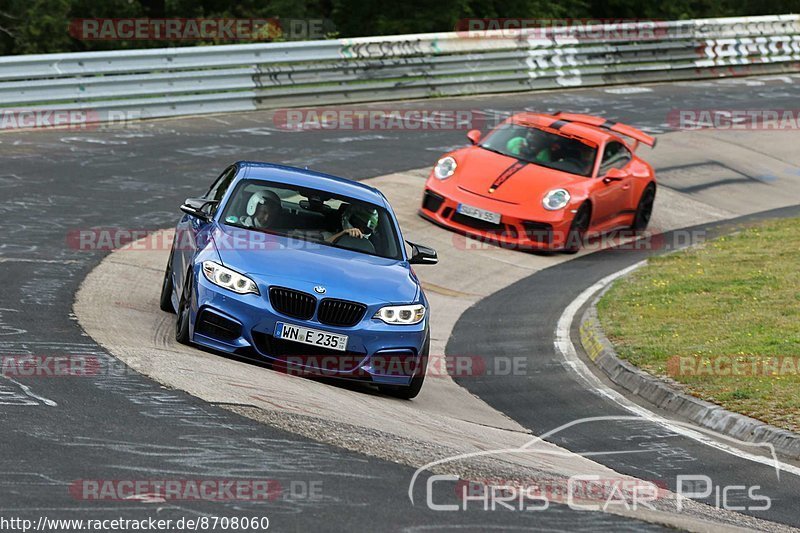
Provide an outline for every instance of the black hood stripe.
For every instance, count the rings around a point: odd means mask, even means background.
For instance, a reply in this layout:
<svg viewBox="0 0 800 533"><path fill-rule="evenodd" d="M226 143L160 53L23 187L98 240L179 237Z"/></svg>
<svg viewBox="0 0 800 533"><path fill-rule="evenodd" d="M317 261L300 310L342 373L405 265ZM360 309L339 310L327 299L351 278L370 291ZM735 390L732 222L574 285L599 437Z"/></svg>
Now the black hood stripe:
<svg viewBox="0 0 800 533"><path fill-rule="evenodd" d="M489 193L492 193L504 183L512 176L528 164L526 161L518 160L503 171L498 177L492 184L489 189Z"/></svg>

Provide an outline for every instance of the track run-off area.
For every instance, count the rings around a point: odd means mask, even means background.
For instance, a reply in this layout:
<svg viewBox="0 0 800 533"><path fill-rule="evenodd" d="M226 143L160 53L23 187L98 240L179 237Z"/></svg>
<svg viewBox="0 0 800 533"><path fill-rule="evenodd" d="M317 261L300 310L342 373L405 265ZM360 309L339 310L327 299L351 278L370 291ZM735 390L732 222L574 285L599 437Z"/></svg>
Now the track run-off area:
<svg viewBox="0 0 800 533"><path fill-rule="evenodd" d="M35 131L0 134L3 241L0 245L0 268L7 283L0 287L0 347L4 355L58 355L96 358L107 371L91 377L0 379L0 406L6 426L3 438L4 514L65 516L72 514L147 516L266 514L276 530L343 529L376 520L400 529L453 529L522 528L638 530L663 526L692 530L777 529L800 526L796 502L800 489L797 466L785 460L777 471L766 454L727 443L725 451L647 415L636 419L606 392L590 386L555 344L558 321L577 296L596 282L659 251L632 246L615 251L588 249L577 256L530 254L475 242L424 222L416 214L428 169L443 151L465 144L464 129L285 131L276 126L272 111L147 122L88 131ZM110 253L77 247L69 235L92 228L155 230L174 226L182 199L200 194L227 164L242 159L278 162L368 181L386 194L398 215L405 238L437 248L440 264L416 269L431 301L432 355L428 379L421 395L412 402L384 397L368 387L292 377L261 366L176 344L172 316L158 310L158 294L169 245L129 246ZM651 230L675 241L718 230L720 222L799 203L800 177L795 131L673 131L667 118L675 109L789 109L800 94L800 76L769 77L362 105L358 109L470 110L491 115L527 110L588 112L632 124L660 137L657 149L639 148L656 169L660 185ZM630 477L658 484L664 491L651 507L608 506L605 512L580 511L557 502L542 511L437 511L427 504L430 473L473 479L567 479L574 476ZM68 489L79 479L208 478L273 478L283 486L321 487L316 497L287 490L271 502L193 502L87 501ZM676 477L680 475L709 476L717 486L756 485L772 500L769 510L750 509L744 501L727 502L741 511L722 510L713 496L676 510ZM451 378L447 360L482 360L484 370ZM441 482L434 501L455 504L455 485ZM417 469L435 462L413 483Z"/></svg>

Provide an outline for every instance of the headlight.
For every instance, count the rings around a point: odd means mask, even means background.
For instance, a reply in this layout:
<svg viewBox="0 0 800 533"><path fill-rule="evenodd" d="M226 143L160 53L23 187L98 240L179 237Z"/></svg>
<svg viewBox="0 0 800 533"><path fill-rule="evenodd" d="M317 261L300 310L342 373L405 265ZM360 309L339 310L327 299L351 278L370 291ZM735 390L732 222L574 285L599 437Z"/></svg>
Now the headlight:
<svg viewBox="0 0 800 533"><path fill-rule="evenodd" d="M437 161L437 162L434 168L434 174L436 178L443 180L448 178L453 175L457 167L457 163L453 157L447 156Z"/></svg>
<svg viewBox="0 0 800 533"><path fill-rule="evenodd" d="M389 306L381 308L373 317L381 320L388 324L396 324L407 325L416 324L423 320L425 313L425 307L422 305L401 305L399 306Z"/></svg>
<svg viewBox="0 0 800 533"><path fill-rule="evenodd" d="M557 210L565 208L571 199L570 194L564 189L556 189L547 193L543 199L542 203L545 209L550 210Z"/></svg>
<svg viewBox="0 0 800 533"><path fill-rule="evenodd" d="M240 294L252 293L257 295L260 294L257 286L253 280L241 274L212 261L203 261L202 268L205 277L213 284Z"/></svg>

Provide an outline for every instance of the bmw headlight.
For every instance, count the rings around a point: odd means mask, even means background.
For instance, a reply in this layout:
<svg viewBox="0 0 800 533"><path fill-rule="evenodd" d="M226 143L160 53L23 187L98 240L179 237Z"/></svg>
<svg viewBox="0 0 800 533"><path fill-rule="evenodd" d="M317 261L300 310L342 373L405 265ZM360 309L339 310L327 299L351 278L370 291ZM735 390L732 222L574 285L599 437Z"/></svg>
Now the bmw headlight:
<svg viewBox="0 0 800 533"><path fill-rule="evenodd" d="M377 318L388 324L410 325L419 323L425 317L425 307L422 305L401 305L399 306L387 306L379 309L373 318Z"/></svg>
<svg viewBox="0 0 800 533"><path fill-rule="evenodd" d="M239 294L245 294L252 293L257 295L260 294L257 286L255 282L249 278L239 273L212 261L204 261L202 264L202 269L205 276L210 282L220 287L230 290Z"/></svg>
<svg viewBox="0 0 800 533"><path fill-rule="evenodd" d="M550 210L557 210L562 209L567 206L571 198L569 192L564 189L556 189L548 192L544 197L542 203L545 209Z"/></svg>
<svg viewBox="0 0 800 533"><path fill-rule="evenodd" d="M457 163L453 157L448 156L438 160L434 168L434 176L441 180L447 179L453 175L457 167Z"/></svg>

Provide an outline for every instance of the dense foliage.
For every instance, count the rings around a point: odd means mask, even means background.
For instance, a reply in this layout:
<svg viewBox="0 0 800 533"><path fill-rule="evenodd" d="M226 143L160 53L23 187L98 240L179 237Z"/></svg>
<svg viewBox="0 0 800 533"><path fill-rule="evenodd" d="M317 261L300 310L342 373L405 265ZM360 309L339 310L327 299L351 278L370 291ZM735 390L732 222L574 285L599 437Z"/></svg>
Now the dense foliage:
<svg viewBox="0 0 800 533"><path fill-rule="evenodd" d="M549 18L624 18L671 19L787 13L795 12L800 5L800 0L675 0L671 2L642 2L638 0L469 0L406 0L398 1L354 0L0 0L0 55L167 46L171 43L155 41L90 41L73 38L67 30L70 21L79 18L179 17L296 18L317 18L330 20L336 31L326 33L328 37L349 37L453 30L459 20L470 17ZM212 44L195 41L183 41L177 45Z"/></svg>

